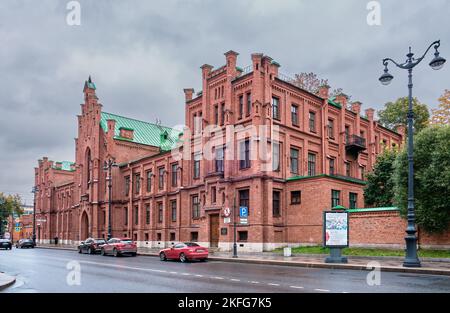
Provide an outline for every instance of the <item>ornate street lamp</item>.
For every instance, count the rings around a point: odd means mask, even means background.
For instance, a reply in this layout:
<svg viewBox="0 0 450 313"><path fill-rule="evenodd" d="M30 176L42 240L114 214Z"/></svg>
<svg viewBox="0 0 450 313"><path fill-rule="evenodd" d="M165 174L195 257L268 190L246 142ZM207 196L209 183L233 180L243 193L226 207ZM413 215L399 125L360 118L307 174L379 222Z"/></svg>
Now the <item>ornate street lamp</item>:
<svg viewBox="0 0 450 313"><path fill-rule="evenodd" d="M387 65L389 60L399 68L408 70L408 87L409 91L408 100L408 112L407 116L408 130L408 189L407 224L405 240L406 242L406 255L403 264L404 267L420 267L421 265L417 255L417 242L415 222L414 195L413 142L413 118L414 120L412 101L412 89L413 85L412 80L412 69L422 61L433 45L435 50L433 59L429 64L432 69L437 70L441 69L446 61L445 59L439 56L438 49L440 45L440 40L437 40L430 44L430 45L422 56L417 59L413 58L413 54L410 46L406 61L400 64L389 58L383 59L383 65L385 66L384 73L380 76L379 80L383 85L387 85L392 81L393 77L388 71Z"/></svg>
<svg viewBox="0 0 450 313"><path fill-rule="evenodd" d="M112 167L116 167L118 166L113 159L108 159L108 161L106 161L105 160L103 169L108 172L107 182L108 180L108 229L107 240L111 239L112 235L112 177L111 170L112 172Z"/></svg>

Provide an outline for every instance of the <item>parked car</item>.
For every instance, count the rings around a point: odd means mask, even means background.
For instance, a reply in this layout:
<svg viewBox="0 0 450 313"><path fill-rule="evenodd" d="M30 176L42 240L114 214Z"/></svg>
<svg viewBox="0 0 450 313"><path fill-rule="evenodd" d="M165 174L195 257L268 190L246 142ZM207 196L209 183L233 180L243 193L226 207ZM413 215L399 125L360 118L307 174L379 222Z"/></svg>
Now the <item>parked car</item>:
<svg viewBox="0 0 450 313"><path fill-rule="evenodd" d="M4 250L10 249L11 251L12 247L12 243L11 240L7 239L0 239L0 248L2 249L6 249Z"/></svg>
<svg viewBox="0 0 450 313"><path fill-rule="evenodd" d="M78 247L78 251L79 253L83 253L94 254L101 251L101 247L106 244L106 240L102 238L96 238L98 239L92 238L88 238L84 241L82 241Z"/></svg>
<svg viewBox="0 0 450 313"><path fill-rule="evenodd" d="M16 244L16 248L34 248L35 246L35 245L32 239L20 239Z"/></svg>
<svg viewBox="0 0 450 313"><path fill-rule="evenodd" d="M137 246L131 239L127 238L110 238L112 239L108 240L106 244L101 247L101 255L105 256L106 255L111 254L117 257L123 255L128 254L132 256L136 256L137 254Z"/></svg>
<svg viewBox="0 0 450 313"><path fill-rule="evenodd" d="M179 259L182 263L194 260L206 261L208 257L208 252L209 254L208 248L200 246L196 243L192 242L186 242L184 243L178 243L173 246L174 247L163 249L159 252L160 260L164 261L168 259Z"/></svg>

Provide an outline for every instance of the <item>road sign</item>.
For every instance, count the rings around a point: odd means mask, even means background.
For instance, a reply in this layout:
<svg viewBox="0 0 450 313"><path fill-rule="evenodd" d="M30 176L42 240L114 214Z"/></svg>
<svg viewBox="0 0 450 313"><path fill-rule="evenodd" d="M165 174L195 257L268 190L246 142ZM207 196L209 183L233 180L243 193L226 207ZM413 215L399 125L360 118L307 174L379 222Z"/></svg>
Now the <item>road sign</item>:
<svg viewBox="0 0 450 313"><path fill-rule="evenodd" d="M20 227L20 223L18 222L16 222L15 225L15 227Z"/></svg>
<svg viewBox="0 0 450 313"><path fill-rule="evenodd" d="M240 220L240 224L248 224L248 219L246 218L242 218L241 216Z"/></svg>
<svg viewBox="0 0 450 313"><path fill-rule="evenodd" d="M4 235L4 239L10 239L11 238L11 234L9 232L5 232Z"/></svg>
<svg viewBox="0 0 450 313"><path fill-rule="evenodd" d="M247 218L248 216L248 208L246 207L240 207L240 217L243 218Z"/></svg>
<svg viewBox="0 0 450 313"><path fill-rule="evenodd" d="M20 232L21 231L21 227L15 227L15 232Z"/></svg>
<svg viewBox="0 0 450 313"><path fill-rule="evenodd" d="M225 217L229 217L231 214L231 209L228 207L226 207L225 209L224 207L223 214Z"/></svg>
<svg viewBox="0 0 450 313"><path fill-rule="evenodd" d="M227 224L231 222L231 218L229 217L225 217L224 219L224 223Z"/></svg>

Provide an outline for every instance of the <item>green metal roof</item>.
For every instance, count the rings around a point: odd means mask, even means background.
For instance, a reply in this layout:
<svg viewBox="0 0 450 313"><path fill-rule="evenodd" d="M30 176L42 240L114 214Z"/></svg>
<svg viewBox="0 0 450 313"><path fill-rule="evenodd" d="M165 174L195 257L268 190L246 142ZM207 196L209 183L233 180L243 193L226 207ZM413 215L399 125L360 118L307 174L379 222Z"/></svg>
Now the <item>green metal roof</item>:
<svg viewBox="0 0 450 313"><path fill-rule="evenodd" d="M335 97L331 97L333 98L328 99L328 104L329 104L339 109L343 108L342 107L340 104L334 101L335 99Z"/></svg>
<svg viewBox="0 0 450 313"><path fill-rule="evenodd" d="M167 127L158 125L151 123L129 118L114 114L105 112L102 112L100 124L104 131L107 132L107 120L115 120L115 124L114 139L128 141L140 144L160 147L164 151L174 148L179 138L180 131ZM133 130L133 139L131 139L120 137L120 129L126 129Z"/></svg>
<svg viewBox="0 0 450 313"><path fill-rule="evenodd" d="M399 211L399 208L395 207L380 207L376 208L361 208L353 209L349 209L346 211L352 213L363 212L369 212L386 211Z"/></svg>
<svg viewBox="0 0 450 313"><path fill-rule="evenodd" d="M72 165L76 164L74 162L66 161L61 161L60 164L61 162L61 168L58 168L56 167L56 163L60 163L58 162L54 162L53 168L56 169L67 171L75 171L71 169L71 165Z"/></svg>
<svg viewBox="0 0 450 313"><path fill-rule="evenodd" d="M328 178L355 183L363 185L367 184L367 182L366 181L351 177L343 176L339 175L335 175L319 174L320 175L310 176L297 176L291 177L286 179L286 181L292 181L305 179L318 178Z"/></svg>

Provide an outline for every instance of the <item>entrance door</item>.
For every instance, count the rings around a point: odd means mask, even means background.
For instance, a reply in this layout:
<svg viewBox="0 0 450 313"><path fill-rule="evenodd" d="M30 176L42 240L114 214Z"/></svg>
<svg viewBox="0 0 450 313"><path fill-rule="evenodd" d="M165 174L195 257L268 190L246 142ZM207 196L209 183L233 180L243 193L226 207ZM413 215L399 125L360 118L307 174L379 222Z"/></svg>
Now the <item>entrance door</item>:
<svg viewBox="0 0 450 313"><path fill-rule="evenodd" d="M210 247L218 247L219 237L219 214L209 215L210 219Z"/></svg>

